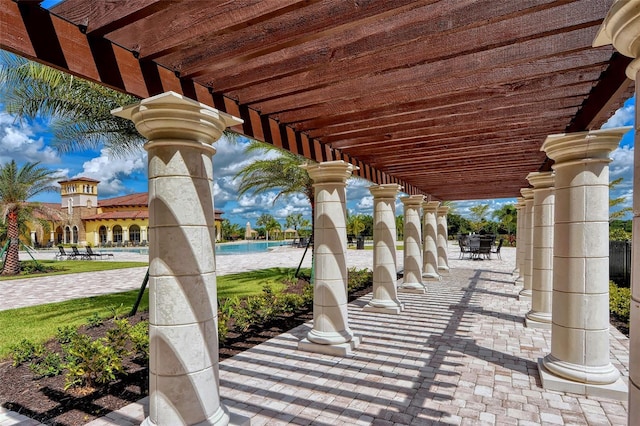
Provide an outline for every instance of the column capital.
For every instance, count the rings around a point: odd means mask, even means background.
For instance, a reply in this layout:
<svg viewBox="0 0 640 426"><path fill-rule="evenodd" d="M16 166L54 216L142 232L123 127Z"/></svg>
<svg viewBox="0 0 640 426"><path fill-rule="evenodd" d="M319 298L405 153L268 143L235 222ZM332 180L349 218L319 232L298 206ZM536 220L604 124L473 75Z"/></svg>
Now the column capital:
<svg viewBox="0 0 640 426"><path fill-rule="evenodd" d="M556 164L566 162L583 160L588 158L595 160L599 159L609 162L609 156L610 152L616 149L623 135L629 131L633 127L628 126L624 127L562 134L548 135L541 148Z"/></svg>
<svg viewBox="0 0 640 426"><path fill-rule="evenodd" d="M599 30L593 42L593 47L598 47L611 44L622 54L628 57L637 58L640 56L640 0L618 0L612 5ZM640 68L640 62L636 59L630 63L626 70L626 74L629 79L635 80L636 74Z"/></svg>
<svg viewBox="0 0 640 426"><path fill-rule="evenodd" d="M351 175L353 171L359 168L342 160L338 160L336 161L330 161L319 163L301 165L300 167L307 171L314 184L327 183L345 183L346 181Z"/></svg>
<svg viewBox="0 0 640 426"><path fill-rule="evenodd" d="M422 204L423 211L427 211L435 213L437 210L441 202L439 201L423 201Z"/></svg>
<svg viewBox="0 0 640 426"><path fill-rule="evenodd" d="M422 203L424 200L424 195L410 195L412 196L401 197L400 200L404 205L405 206L410 206L418 208L420 208Z"/></svg>
<svg viewBox="0 0 640 426"><path fill-rule="evenodd" d="M517 210L521 209L525 207L525 202L524 197L517 197L516 199L516 203L515 207Z"/></svg>
<svg viewBox="0 0 640 426"><path fill-rule="evenodd" d="M447 215L449 210L450 210L450 206L446 205L442 205L437 208L437 214L440 215Z"/></svg>
<svg viewBox="0 0 640 426"><path fill-rule="evenodd" d="M210 145L218 139L227 127L243 123L243 120L173 92L169 91L143 100L136 104L118 108L111 111L113 115L133 121L138 131L146 138L150 140L168 139L191 140Z"/></svg>
<svg viewBox="0 0 640 426"><path fill-rule="evenodd" d="M373 185L368 188L370 192L374 198L395 198L400 190L404 187L398 184L393 183L391 184L385 184Z"/></svg>
<svg viewBox="0 0 640 426"><path fill-rule="evenodd" d="M523 196L523 202L525 203L533 200L533 188L522 188L520 191Z"/></svg>
<svg viewBox="0 0 640 426"><path fill-rule="evenodd" d="M526 178L530 184L534 186L534 191L538 189L543 189L553 187L554 183L554 173L550 171L548 172L533 172L528 174Z"/></svg>

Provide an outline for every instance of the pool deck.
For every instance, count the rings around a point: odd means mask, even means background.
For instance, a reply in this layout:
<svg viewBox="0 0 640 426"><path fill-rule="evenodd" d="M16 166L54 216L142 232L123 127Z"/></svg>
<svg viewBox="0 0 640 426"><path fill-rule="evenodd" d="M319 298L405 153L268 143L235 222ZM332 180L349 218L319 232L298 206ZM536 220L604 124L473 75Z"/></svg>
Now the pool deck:
<svg viewBox="0 0 640 426"><path fill-rule="evenodd" d="M627 402L541 389L536 360L550 352L550 330L524 328L524 315L529 309L529 303L517 299L520 288L513 285L511 273L514 263L515 249L503 248L503 260L470 261L458 259L457 248L452 245L449 249L451 272L438 282L427 282L427 294L399 294L406 309L399 315L377 314L361 311L372 295L364 296L349 304L350 327L364 339L350 357L340 357L297 351L297 343L310 329L310 323L306 323L220 363L220 392L222 400L232 414L251 418L251 425L425 425L458 424L537 425L541 424L578 425L627 425ZM94 426L139 424L147 414L147 399L89 423ZM628 339L611 326L610 333L611 360L628 382ZM348 266L365 267L372 258L372 251L348 250ZM39 424L23 417L25 423L15 422L5 413L0 415L0 425ZM279 253L272 259L280 261L289 256ZM219 258L218 270L224 270L223 261Z"/></svg>

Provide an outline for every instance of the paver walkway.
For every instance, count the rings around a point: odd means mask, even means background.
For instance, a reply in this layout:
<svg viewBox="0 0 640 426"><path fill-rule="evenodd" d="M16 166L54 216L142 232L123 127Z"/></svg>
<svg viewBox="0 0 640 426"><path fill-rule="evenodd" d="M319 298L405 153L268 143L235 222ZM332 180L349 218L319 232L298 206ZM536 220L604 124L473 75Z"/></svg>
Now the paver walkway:
<svg viewBox="0 0 640 426"><path fill-rule="evenodd" d="M362 312L371 295L363 297L348 305L351 328L363 337L363 342L350 357L343 358L297 351L297 342L311 328L308 323L220 363L220 382L222 399L232 413L250 417L252 425L308 424L319 425L393 425L472 424L527 425L550 424L627 425L627 402L544 390L540 386L536 360L549 352L550 331L524 328L523 320L530 303L516 299L520 288L513 285L511 274L513 267L513 249L503 249L503 261L459 261L453 246L450 250L452 272L440 282L427 282L428 293L424 295L400 294L406 308L399 316ZM93 426L139 424L146 415L146 400L89 423ZM611 327L611 357L614 364L628 381L628 339Z"/></svg>

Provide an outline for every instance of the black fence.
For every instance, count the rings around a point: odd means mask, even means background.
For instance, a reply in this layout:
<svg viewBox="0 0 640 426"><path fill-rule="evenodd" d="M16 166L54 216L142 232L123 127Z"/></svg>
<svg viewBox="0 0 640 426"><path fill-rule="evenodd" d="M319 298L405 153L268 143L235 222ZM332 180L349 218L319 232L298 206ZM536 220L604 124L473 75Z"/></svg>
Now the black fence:
<svg viewBox="0 0 640 426"><path fill-rule="evenodd" d="M609 275L610 279L620 286L625 287L630 287L631 277L631 241L610 241L609 258Z"/></svg>

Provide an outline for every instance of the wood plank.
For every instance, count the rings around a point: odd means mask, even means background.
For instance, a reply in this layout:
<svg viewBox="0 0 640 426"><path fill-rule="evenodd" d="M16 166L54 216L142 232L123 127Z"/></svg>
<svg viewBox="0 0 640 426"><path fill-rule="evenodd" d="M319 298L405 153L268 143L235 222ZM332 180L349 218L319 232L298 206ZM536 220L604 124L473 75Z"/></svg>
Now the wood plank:
<svg viewBox="0 0 640 426"><path fill-rule="evenodd" d="M410 69L419 74L423 63L440 64L448 70L476 71L483 68L483 61L490 67L499 66L517 59L530 60L547 55L547 51L539 46L544 46L556 53L561 53L561 46L568 51L577 48L590 48L596 30L607 8L585 7L588 1L582 1L497 22L456 31L437 32L414 40L409 44L398 38L399 45L378 46L371 54L363 54L338 62L322 63L314 69L294 74L284 64L282 70L283 77L275 76L266 81L237 90L229 90L243 102L255 103L313 89L322 89L332 85L359 84L355 81L362 76L382 75L386 78L394 78L391 73L398 68L405 72ZM461 62L475 65L468 70L459 66ZM385 27L395 35L390 26ZM469 40L477 40L472 45Z"/></svg>

